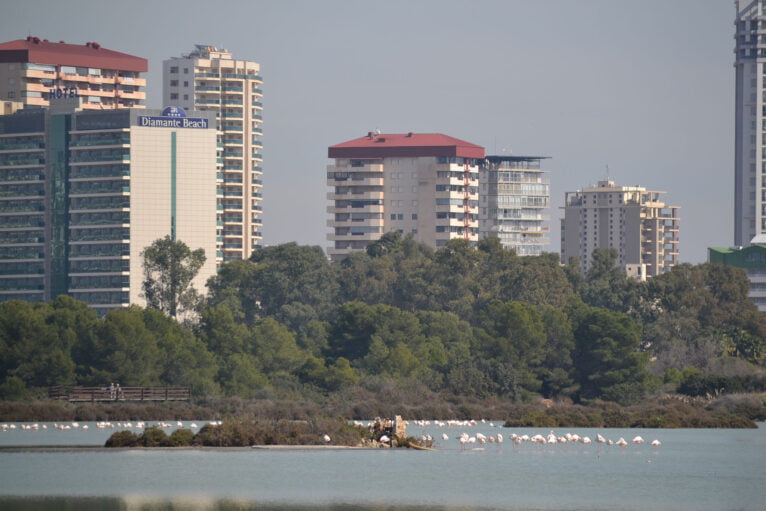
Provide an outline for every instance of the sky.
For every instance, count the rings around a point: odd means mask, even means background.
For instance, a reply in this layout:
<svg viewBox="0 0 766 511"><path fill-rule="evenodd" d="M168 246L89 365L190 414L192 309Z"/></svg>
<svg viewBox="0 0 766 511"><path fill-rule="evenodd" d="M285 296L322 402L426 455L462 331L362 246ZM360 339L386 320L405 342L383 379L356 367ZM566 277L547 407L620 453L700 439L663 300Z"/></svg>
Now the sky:
<svg viewBox="0 0 766 511"><path fill-rule="evenodd" d="M147 107L162 108L162 60L192 51L196 43L228 48L235 58L260 62L263 81L263 240L266 246L289 242L327 247L327 147L379 129L384 133L442 133L484 146L488 154L545 155L551 186L550 252L559 252L563 194L587 187L609 176L616 184L665 191L665 203L681 207L680 262L701 263L707 259L707 247L733 245L734 148L734 2L729 0L388 0L381 2L342 0L203 1L195 0L134 0L124 3L89 0L26 0L6 3L0 10L0 41L8 41L33 36L75 44L96 41L103 47L149 59Z"/></svg>

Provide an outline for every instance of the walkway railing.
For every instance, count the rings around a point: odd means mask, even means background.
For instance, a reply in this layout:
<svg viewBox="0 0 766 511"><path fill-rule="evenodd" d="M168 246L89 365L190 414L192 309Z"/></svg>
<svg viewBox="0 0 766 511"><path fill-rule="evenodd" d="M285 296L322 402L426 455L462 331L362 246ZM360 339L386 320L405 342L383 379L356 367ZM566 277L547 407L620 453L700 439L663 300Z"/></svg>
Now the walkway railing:
<svg viewBox="0 0 766 511"><path fill-rule="evenodd" d="M120 401L190 401L190 388L186 387L121 387L117 388L105 387L92 387L78 386L72 387L54 386L49 388L49 398L67 400L71 402L97 402Z"/></svg>

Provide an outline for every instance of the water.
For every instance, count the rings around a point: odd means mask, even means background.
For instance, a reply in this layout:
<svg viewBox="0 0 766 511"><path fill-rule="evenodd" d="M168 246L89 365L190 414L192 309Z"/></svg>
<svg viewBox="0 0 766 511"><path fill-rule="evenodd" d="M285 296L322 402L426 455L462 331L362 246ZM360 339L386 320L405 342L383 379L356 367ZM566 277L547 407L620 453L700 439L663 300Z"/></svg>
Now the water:
<svg viewBox="0 0 766 511"><path fill-rule="evenodd" d="M430 434L439 440L435 451L322 449L308 450L222 449L144 450L140 449L112 450L98 448L114 430L99 430L90 422L90 429L0 432L0 446L17 446L0 450L0 509L248 509L324 508L419 509L444 508L555 511L586 510L753 511L766 509L766 428L763 424L756 430L632 430L572 428L555 431L562 435L568 431L593 438L599 433L612 440L642 435L648 442L620 447L597 444L513 445L508 442L483 445L483 450L461 449L454 438L464 430L471 435L547 434L548 430L529 428L493 428L481 423L474 427L408 427L409 435ZM26 448L22 445L92 445L92 448ZM656 448L647 443L656 437L663 443ZM451 436L449 441L440 440L442 432Z"/></svg>

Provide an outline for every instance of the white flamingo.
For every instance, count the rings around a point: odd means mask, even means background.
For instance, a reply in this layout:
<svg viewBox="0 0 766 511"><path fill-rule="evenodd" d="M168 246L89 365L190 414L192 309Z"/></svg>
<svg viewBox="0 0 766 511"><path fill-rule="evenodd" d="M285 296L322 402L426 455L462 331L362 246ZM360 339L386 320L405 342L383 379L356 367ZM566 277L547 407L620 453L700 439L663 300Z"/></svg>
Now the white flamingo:
<svg viewBox="0 0 766 511"><path fill-rule="evenodd" d="M652 447L653 446L660 446L662 443L657 439L656 439L651 442Z"/></svg>
<svg viewBox="0 0 766 511"><path fill-rule="evenodd" d="M632 439L632 443L644 443L644 439L640 436L637 436Z"/></svg>

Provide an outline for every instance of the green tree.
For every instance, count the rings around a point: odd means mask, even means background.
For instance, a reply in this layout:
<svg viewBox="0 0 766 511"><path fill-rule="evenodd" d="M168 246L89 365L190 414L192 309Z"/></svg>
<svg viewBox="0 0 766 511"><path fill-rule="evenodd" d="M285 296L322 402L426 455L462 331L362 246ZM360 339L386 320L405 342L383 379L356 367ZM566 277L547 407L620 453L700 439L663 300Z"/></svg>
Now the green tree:
<svg viewBox="0 0 766 511"><path fill-rule="evenodd" d="M115 381L125 385L148 386L159 385L162 372L161 354L156 334L147 328L144 318L144 310L137 306L132 306L127 309L115 309L107 313L99 328L96 344L94 348L98 366L94 368L88 382L93 385L104 385L111 381Z"/></svg>
<svg viewBox="0 0 766 511"><path fill-rule="evenodd" d="M181 313L191 311L199 304L199 295L192 285L193 280L206 261L204 249L191 250L184 242L175 240L169 235L163 238L156 240L142 251L144 272L143 293L148 306L162 311L175 318Z"/></svg>
<svg viewBox="0 0 766 511"><path fill-rule="evenodd" d="M642 397L650 375L646 368L648 361L648 353L639 351L641 336L640 327L625 314L592 307L575 328L575 350L573 356L576 379L580 386L579 397L584 398L602 398L616 400L625 405Z"/></svg>
<svg viewBox="0 0 766 511"><path fill-rule="evenodd" d="M518 375L519 382L525 389L535 392L539 390L541 382L537 376L545 355L544 348L546 337L540 312L533 306L517 302L503 302L494 299L479 312L475 336L476 354L484 359L492 360L512 366Z"/></svg>

